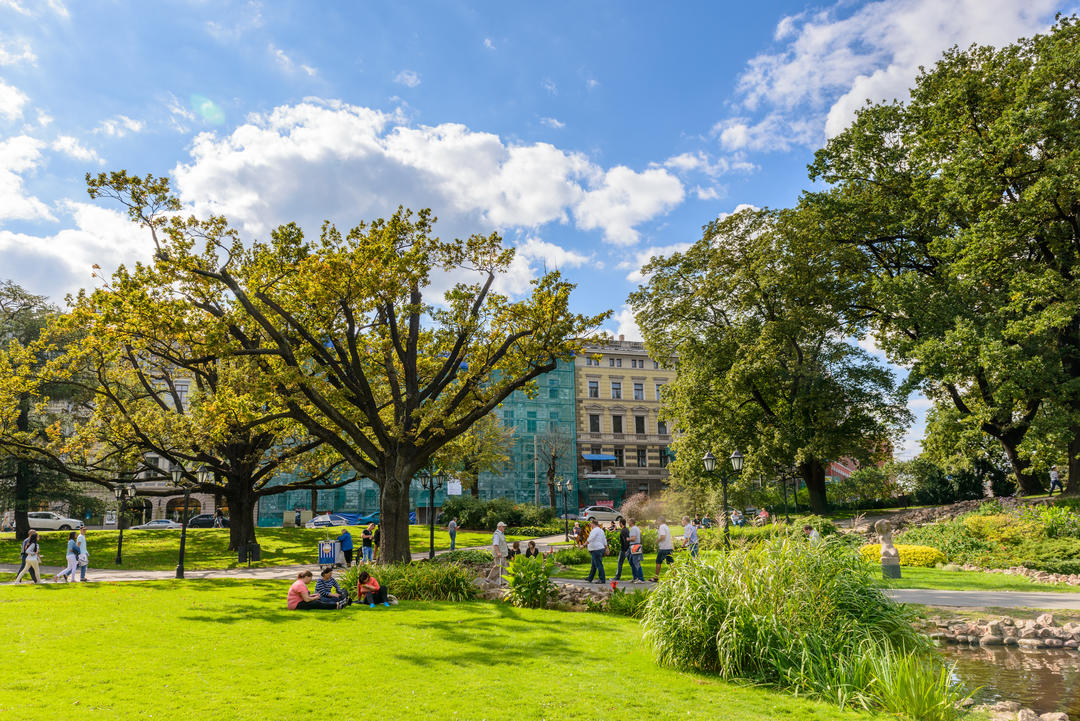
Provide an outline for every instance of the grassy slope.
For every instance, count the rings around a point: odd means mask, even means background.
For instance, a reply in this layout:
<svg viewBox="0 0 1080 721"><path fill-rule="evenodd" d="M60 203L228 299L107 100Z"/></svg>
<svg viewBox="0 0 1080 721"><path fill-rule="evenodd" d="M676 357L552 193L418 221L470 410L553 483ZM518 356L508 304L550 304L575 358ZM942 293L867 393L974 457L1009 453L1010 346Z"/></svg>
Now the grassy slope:
<svg viewBox="0 0 1080 721"><path fill-rule="evenodd" d="M11 661L0 678L0 718L39 719L277 719L306 717L404 719L541 719L618 718L626 719L713 718L747 721L823 721L874 718L759 689L729 685L712 678L657 668L643 646L636 621L616 616L523 610L492 603L405 603L390 609L351 608L341 612L289 612L284 609L285 584L268 582L190 581L73 586L0 587L0 656Z"/></svg>
<svg viewBox="0 0 1080 721"><path fill-rule="evenodd" d="M317 543L327 537L334 538L341 532L337 528L330 534L322 529L259 528L256 534L262 549L262 561L251 565L260 567L317 562ZM128 530L124 533L122 569L167 570L175 568L178 556L180 532L167 530L153 531ZM186 567L193 570L229 568L238 567L236 554L228 551L229 533L227 529L189 529L186 544ZM118 568L115 563L117 530L87 531L91 568ZM43 566L63 566L68 532L42 532ZM19 547L12 533L0 534L0 563L19 563ZM457 547L490 545L491 533L484 531L458 531ZM429 548L428 527L410 526L410 547L417 554ZM449 549L449 537L446 531L435 528L436 550ZM350 528L358 555L360 543L360 528ZM508 537L512 541L519 537Z"/></svg>

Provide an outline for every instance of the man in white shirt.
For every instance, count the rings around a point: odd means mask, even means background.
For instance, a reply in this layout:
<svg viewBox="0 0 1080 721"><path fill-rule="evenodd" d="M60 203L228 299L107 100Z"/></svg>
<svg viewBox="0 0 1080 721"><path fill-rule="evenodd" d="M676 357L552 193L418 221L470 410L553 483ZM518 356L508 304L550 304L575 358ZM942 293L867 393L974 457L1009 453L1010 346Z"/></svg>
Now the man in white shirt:
<svg viewBox="0 0 1080 721"><path fill-rule="evenodd" d="M505 537L504 531L506 524L500 521L493 535L492 549L495 565L498 569L500 581L502 581L502 574L506 567L508 552L508 546Z"/></svg>
<svg viewBox="0 0 1080 721"><path fill-rule="evenodd" d="M698 532L697 528L688 516L683 516L682 521L684 528L684 537L683 545L690 550L690 554L692 558L697 558L698 554L699 543Z"/></svg>
<svg viewBox="0 0 1080 721"><path fill-rule="evenodd" d="M657 518L658 534L658 551L656 559L656 569L654 578L650 580L654 582L658 581L661 567L665 561L670 564L673 563L674 549L674 544L672 536L663 516Z"/></svg>
<svg viewBox="0 0 1080 721"><path fill-rule="evenodd" d="M587 540L587 548L591 557L591 567L587 582L592 583L596 582L602 584L606 583L605 570L603 564L604 553L607 547L607 539L603 529L600 528L599 521L595 518L591 518L591 530ZM599 573L599 581L593 581L598 569Z"/></svg>

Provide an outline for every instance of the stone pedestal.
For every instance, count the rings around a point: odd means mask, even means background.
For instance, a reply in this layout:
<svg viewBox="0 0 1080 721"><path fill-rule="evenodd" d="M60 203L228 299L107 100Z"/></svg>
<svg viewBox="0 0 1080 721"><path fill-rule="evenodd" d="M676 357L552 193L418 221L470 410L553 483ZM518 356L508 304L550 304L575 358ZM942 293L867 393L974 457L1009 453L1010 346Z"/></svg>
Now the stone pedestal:
<svg viewBox="0 0 1080 721"><path fill-rule="evenodd" d="M899 554L892 541L892 527L890 522L886 520L879 520L875 525L875 530L879 536L881 545L881 565L883 578L890 578L894 579L901 578L901 572Z"/></svg>

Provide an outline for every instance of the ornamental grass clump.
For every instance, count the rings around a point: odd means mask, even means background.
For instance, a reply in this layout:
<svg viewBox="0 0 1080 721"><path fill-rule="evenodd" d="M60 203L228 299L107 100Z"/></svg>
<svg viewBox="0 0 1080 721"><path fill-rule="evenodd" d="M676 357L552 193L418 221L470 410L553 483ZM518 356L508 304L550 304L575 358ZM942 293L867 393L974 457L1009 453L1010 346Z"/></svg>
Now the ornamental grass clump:
<svg viewBox="0 0 1080 721"><path fill-rule="evenodd" d="M930 641L912 627L914 613L888 599L877 586L869 566L843 545L829 542L812 545L798 539L779 536L690 563L681 562L650 596L645 608L642 628L660 664L764 684L848 705L900 711L881 684L894 683L903 675L903 687L930 694L926 689L939 688L940 713L911 717L924 721L949 721L956 689L938 684L943 666L932 654ZM916 659L905 666L894 666L906 657ZM923 698L919 708L934 706Z"/></svg>
<svg viewBox="0 0 1080 721"><path fill-rule="evenodd" d="M402 600L435 601L462 601L474 599L478 591L474 583L475 573L459 563L443 563L419 562L362 567L358 566L349 568L338 580L354 594L360 570L368 570L389 593Z"/></svg>

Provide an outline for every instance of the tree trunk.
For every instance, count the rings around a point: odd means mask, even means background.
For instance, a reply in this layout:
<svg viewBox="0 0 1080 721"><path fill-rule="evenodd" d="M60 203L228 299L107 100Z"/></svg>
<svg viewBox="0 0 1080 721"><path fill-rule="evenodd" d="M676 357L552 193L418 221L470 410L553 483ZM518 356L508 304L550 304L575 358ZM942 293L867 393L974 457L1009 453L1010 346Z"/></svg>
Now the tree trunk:
<svg viewBox="0 0 1080 721"><path fill-rule="evenodd" d="M812 459L800 465L800 473L806 485L812 514L823 515L828 511L827 494L825 480L825 466L816 459Z"/></svg>
<svg viewBox="0 0 1080 721"><path fill-rule="evenodd" d="M397 478L387 477L380 486L380 522L381 534L379 556L379 564L387 564L412 561L409 539L409 512L410 500L409 496L410 478Z"/></svg>
<svg viewBox="0 0 1080 721"><path fill-rule="evenodd" d="M557 509L557 504L555 482L555 469L553 465L550 465L547 471L547 483L549 494L550 504L552 508Z"/></svg>
<svg viewBox="0 0 1080 721"><path fill-rule="evenodd" d="M31 471L29 463L16 457L15 462L14 495L14 513L16 540L20 542L29 535L29 526L28 515L31 484ZM29 417L30 399L27 394L21 394L19 400L19 414L16 421L16 427L18 431L25 432L29 430Z"/></svg>
<svg viewBox="0 0 1080 721"><path fill-rule="evenodd" d="M1062 495L1075 496L1080 496L1080 425L1075 425L1071 427L1072 435L1067 447L1068 453L1068 458L1067 467L1068 477L1065 483L1065 489Z"/></svg>
<svg viewBox="0 0 1080 721"><path fill-rule="evenodd" d="M1010 463L1020 488L1021 495L1035 495L1040 493L1044 490L1038 480L1026 470L1030 467L1030 462L1026 459L1020 457L1016 449L1017 443L1012 443L1009 439L998 438Z"/></svg>
<svg viewBox="0 0 1080 721"><path fill-rule="evenodd" d="M310 493L310 504L313 517L318 513L317 509L318 495L318 490L312 489Z"/></svg>
<svg viewBox="0 0 1080 721"><path fill-rule="evenodd" d="M237 551L242 544L256 543L254 510L257 497L251 488L249 483L239 482L230 482L227 487L226 494L230 509L229 528L230 534L229 551Z"/></svg>

